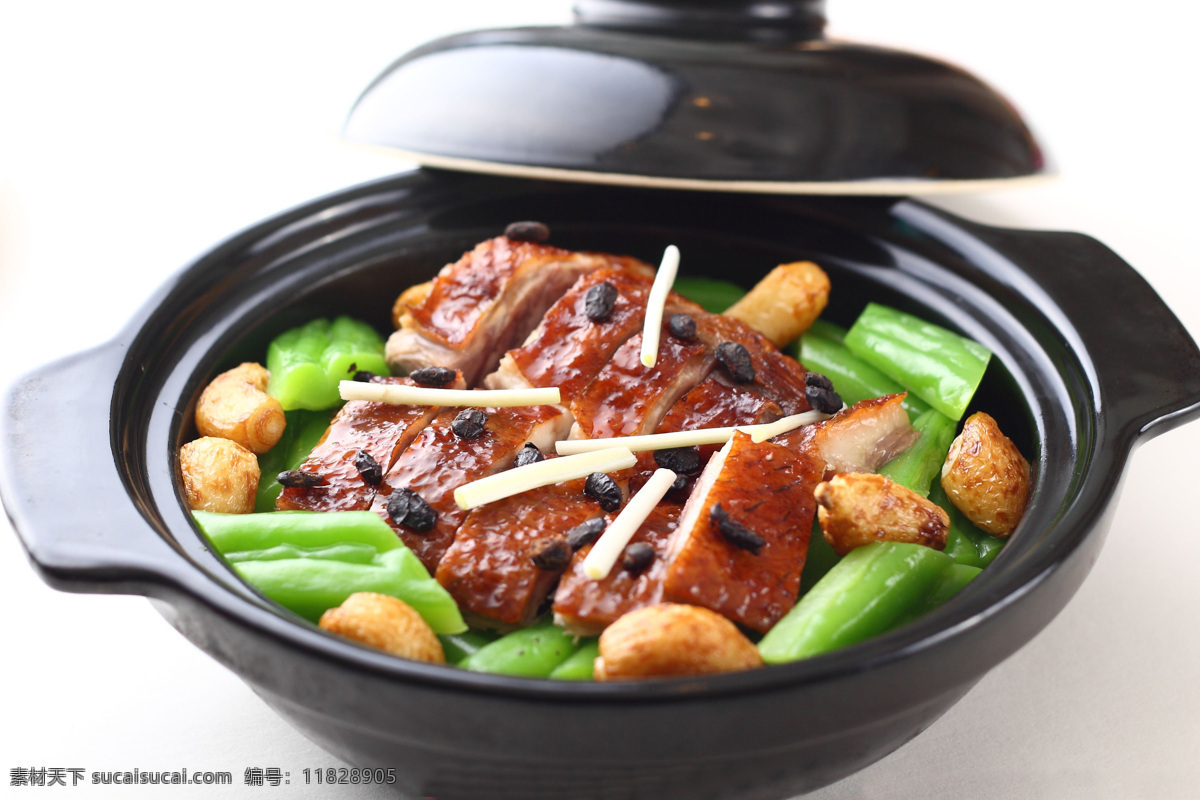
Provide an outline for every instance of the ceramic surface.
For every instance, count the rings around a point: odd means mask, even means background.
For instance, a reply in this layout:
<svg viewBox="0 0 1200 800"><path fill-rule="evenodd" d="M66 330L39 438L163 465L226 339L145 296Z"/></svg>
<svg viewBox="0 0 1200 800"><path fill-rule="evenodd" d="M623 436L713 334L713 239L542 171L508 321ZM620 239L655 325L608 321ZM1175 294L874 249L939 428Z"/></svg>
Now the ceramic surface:
<svg viewBox="0 0 1200 800"><path fill-rule="evenodd" d="M383 72L360 97L345 125L345 135L353 141L392 148L427 165L471 171L594 182L749 191L805 193L901 194L967 189L1048 175L1046 154L1012 104L974 76L954 66L907 52L823 39L820 3L632 2L605 0L577 3L578 22L573 26L480 31L443 38L408 53Z"/></svg>

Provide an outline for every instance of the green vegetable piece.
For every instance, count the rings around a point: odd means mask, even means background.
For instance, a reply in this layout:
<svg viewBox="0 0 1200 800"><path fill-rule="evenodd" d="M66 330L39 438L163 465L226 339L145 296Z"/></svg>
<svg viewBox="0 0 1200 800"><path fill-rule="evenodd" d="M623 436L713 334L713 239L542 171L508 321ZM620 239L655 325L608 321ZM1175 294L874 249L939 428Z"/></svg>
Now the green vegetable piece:
<svg viewBox="0 0 1200 800"><path fill-rule="evenodd" d="M496 639L496 635L490 632L468 631L462 633L439 635L447 663L456 665L465 658Z"/></svg>
<svg viewBox="0 0 1200 800"><path fill-rule="evenodd" d="M232 563L254 560L277 560L301 558L313 558L340 561L346 563L373 564L379 553L375 548L367 544L346 543L314 548L304 548L289 544L282 544L262 550L236 551L225 555L226 560Z"/></svg>
<svg viewBox="0 0 1200 800"><path fill-rule="evenodd" d="M676 278L672 291L698 304L711 313L722 313L745 296L746 290L737 285L727 281L695 276L684 276Z"/></svg>
<svg viewBox="0 0 1200 800"><path fill-rule="evenodd" d="M846 404L851 405L865 399L904 392L904 387L852 353L843 343L823 334L832 327L838 336L836 325L814 323L813 327L802 336L798 347L797 358L808 370L826 375L832 382L836 390ZM910 392L902 403L910 418L914 419L929 409L929 405Z"/></svg>
<svg viewBox="0 0 1200 800"><path fill-rule="evenodd" d="M951 560L946 554L921 545L891 542L880 542L857 548L845 556L764 637L758 645L765 662L775 664L806 658L859 642L888 630L901 621L909 608L929 593Z"/></svg>
<svg viewBox="0 0 1200 800"><path fill-rule="evenodd" d="M811 535L805 563L801 577L800 596L804 595L840 561L840 557L823 537L817 517L814 515Z"/></svg>
<svg viewBox="0 0 1200 800"><path fill-rule="evenodd" d="M546 678L577 649L572 636L548 620L531 627L514 631L481 648L461 661L459 667L472 671L522 677Z"/></svg>
<svg viewBox="0 0 1200 800"><path fill-rule="evenodd" d="M334 381L335 390L338 381L351 379L356 372L365 370L378 374L389 375L384 353L384 344L382 338L370 325L346 316L339 316L332 322L330 330L330 341L322 356L322 363L326 372Z"/></svg>
<svg viewBox="0 0 1200 800"><path fill-rule="evenodd" d="M355 543L369 546L379 553L404 548L403 542L379 516L369 511L351 511L337 512L283 511L258 514L222 514L194 510L193 515L201 529L220 553L228 558L236 553L263 551L283 545L312 549Z"/></svg>
<svg viewBox="0 0 1200 800"><path fill-rule="evenodd" d="M844 345L844 337L848 329L826 320L819 319L814 321L805 335L811 334L812 335L840 345Z"/></svg>
<svg viewBox="0 0 1200 800"><path fill-rule="evenodd" d="M950 557L956 563L967 566L979 567L983 566L978 551L973 541L963 534L960 528L954 524L952 520L947 532L947 540L943 552Z"/></svg>
<svg viewBox="0 0 1200 800"><path fill-rule="evenodd" d="M266 365L270 375L267 393L279 400L285 411L300 408L319 410L337 405L339 398L326 373L321 359L330 341L330 325L327 319L318 319L298 328L291 329L278 336L269 344Z"/></svg>
<svg viewBox="0 0 1200 800"><path fill-rule="evenodd" d="M261 476L256 498L255 512L269 512L275 510L275 503L283 488L276 479L280 472L297 469L301 466L328 428L331 414L327 411L293 410L285 413L287 424L282 438L268 453L258 456Z"/></svg>
<svg viewBox="0 0 1200 800"><path fill-rule="evenodd" d="M920 438L911 446L879 469L879 473L927 498L933 480L939 474L955 435L956 423L937 410L930 409L915 420L912 425L920 434Z"/></svg>
<svg viewBox="0 0 1200 800"><path fill-rule="evenodd" d="M351 379L357 371L368 371L384 375L389 374L384 355L384 342L377 332L365 323L342 316L332 320L318 319L280 334L269 344L266 365L270 373L267 393L279 400L285 411L296 409L323 410L339 405L338 381Z"/></svg>
<svg viewBox="0 0 1200 800"><path fill-rule="evenodd" d="M945 510L949 516L950 522L946 551L956 562L982 568L990 564L1005 544L1005 540L991 535L983 531L970 522L950 500L938 480L933 482L929 495L929 499Z"/></svg>
<svg viewBox="0 0 1200 800"><path fill-rule="evenodd" d="M935 582L930 592L911 607L897 626L922 617L947 602L980 574L981 568L958 563L950 563Z"/></svg>
<svg viewBox="0 0 1200 800"><path fill-rule="evenodd" d="M373 592L397 597L414 608L437 634L461 633L467 628L453 599L429 574L416 556L405 547L381 553L374 564L359 564L313 558L241 561L232 565L239 575L269 599L315 623L324 611L340 605L350 595L359 592Z"/></svg>
<svg viewBox="0 0 1200 800"><path fill-rule="evenodd" d="M846 335L845 344L855 355L874 366L953 420L961 418L984 374L991 354L986 347L939 326L889 307L870 303Z"/></svg>
<svg viewBox="0 0 1200 800"><path fill-rule="evenodd" d="M916 607L919 615L933 610L951 599L982 572L981 568L956 563L949 566L943 573L928 596Z"/></svg>
<svg viewBox="0 0 1200 800"><path fill-rule="evenodd" d="M292 511L238 515L194 511L193 516L214 547L231 562L236 572L268 598L315 623L326 609L340 605L350 594L366 591L395 596L412 606L437 633L457 633L467 630L454 600L379 516L367 511L325 512Z"/></svg>
<svg viewBox="0 0 1200 800"><path fill-rule="evenodd" d="M598 639L588 639L581 643L578 650L564 661L549 674L549 678L556 680L577 681L594 681L594 662L599 653Z"/></svg>

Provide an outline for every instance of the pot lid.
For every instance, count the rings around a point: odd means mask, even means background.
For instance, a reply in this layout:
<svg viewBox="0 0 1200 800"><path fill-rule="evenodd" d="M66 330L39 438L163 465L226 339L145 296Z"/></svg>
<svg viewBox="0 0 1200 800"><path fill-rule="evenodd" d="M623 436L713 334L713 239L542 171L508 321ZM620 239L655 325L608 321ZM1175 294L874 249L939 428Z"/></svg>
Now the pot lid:
<svg viewBox="0 0 1200 800"><path fill-rule="evenodd" d="M913 53L824 39L824 0L576 0L574 25L477 31L436 40L399 58L366 89L351 111L343 133L354 142L382 146L425 166L535 178L683 189L816 194L924 194L979 190L1044 178L1050 173L1043 150L1013 105L979 79L957 67Z"/></svg>

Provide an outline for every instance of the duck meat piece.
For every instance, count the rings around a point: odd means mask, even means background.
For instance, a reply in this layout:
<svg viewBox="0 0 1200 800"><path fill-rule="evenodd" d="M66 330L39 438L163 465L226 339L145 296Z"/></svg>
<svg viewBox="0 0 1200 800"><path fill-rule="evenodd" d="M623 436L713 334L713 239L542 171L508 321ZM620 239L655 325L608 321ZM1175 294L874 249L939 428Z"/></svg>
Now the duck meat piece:
<svg viewBox="0 0 1200 800"><path fill-rule="evenodd" d="M450 593L473 625L487 627L525 626L533 622L571 559L572 551L567 539L567 532L590 519L604 517L597 502L584 494L584 480L580 479L538 488L479 507L471 511L438 565L436 578Z"/></svg>
<svg viewBox="0 0 1200 800"><path fill-rule="evenodd" d="M773 401L765 398L750 389L724 383L714 371L673 406L655 431L660 433L766 423L774 421L784 416L781 407ZM637 491L658 467L653 451L638 452L637 474L631 479L631 491ZM722 445L701 445L699 451L701 464L705 464ZM672 494L673 499L683 499Z"/></svg>
<svg viewBox="0 0 1200 800"><path fill-rule="evenodd" d="M816 506L813 489L823 476L824 464L818 459L769 442L754 443L748 435L738 432L709 462L688 499L667 549L663 600L707 607L738 623L761 632L767 631L796 603Z"/></svg>
<svg viewBox="0 0 1200 800"><path fill-rule="evenodd" d="M901 393L863 400L820 422L809 425L775 438L774 441L796 452L806 453L823 460L827 473L854 472L872 473L914 443L920 434L912 428L908 415L901 405L905 395Z"/></svg>
<svg viewBox="0 0 1200 800"><path fill-rule="evenodd" d="M570 407L577 420L571 438L597 438L661 431L659 422L674 403L711 371L719 382L751 392L778 405L786 416L811 409L805 397L805 369L793 359L779 352L771 342L739 320L706 312L680 297L672 295L666 313L656 367L647 370L640 362L641 335L637 333L616 351L609 365L604 368ZM682 312L694 317L697 338L687 341L670 334L670 315Z"/></svg>
<svg viewBox="0 0 1200 800"><path fill-rule="evenodd" d="M401 315L401 327L388 340L385 354L390 367L405 373L431 364L459 369L470 387L475 385L486 374L494 370L503 354L524 340L550 306L582 275L607 266L649 271L649 267L630 259L598 254L572 252L542 244L514 241L502 236L482 242L456 262L443 268L419 301Z"/></svg>
<svg viewBox="0 0 1200 800"><path fill-rule="evenodd" d="M567 433L564 417L554 406L527 406L523 407L477 409L487 415L482 434L464 439L454 428L463 429L455 421L462 409L444 408L417 436L411 445L399 455L384 478L370 509L387 521L432 574L467 515L455 502L453 494L458 487L510 467L526 442L532 442L544 451ZM399 524L388 511L389 500L398 489L417 496L408 506L414 509L413 522ZM431 526L426 525L430 509L436 514Z"/></svg>
<svg viewBox="0 0 1200 800"><path fill-rule="evenodd" d="M625 551L638 544L651 548L654 556L649 564L640 569L628 570L619 559L607 577L597 581L586 577L581 564L593 545L587 544L576 552L556 591L552 608L556 623L571 633L579 635L597 635L618 618L633 610L663 601L663 583L666 572L664 557L668 544L677 525L682 508L679 504L664 502L659 504L635 533Z"/></svg>
<svg viewBox="0 0 1200 800"><path fill-rule="evenodd" d="M722 315L710 314L698 321L697 334L700 339L715 349L725 344L741 345L749 356L753 380L741 381L730 373L729 368L719 367L715 372L721 381L743 387L777 403L782 409L785 417L812 409L805 396L805 369L799 362L782 352L768 339L738 319Z"/></svg>
<svg viewBox="0 0 1200 800"><path fill-rule="evenodd" d="M547 311L539 325L519 348L509 351L501 361L500 367L484 381L488 388L559 387L564 404L573 401L604 366L619 346L642 329L651 278L627 270L601 269L584 276ZM606 283L616 292L610 304L597 303L595 297Z"/></svg>
<svg viewBox="0 0 1200 800"><path fill-rule="evenodd" d="M390 468L396 458L441 409L425 406L398 405L367 401L349 401L338 411L325 434L299 469L322 476L323 483L313 487L285 487L276 501L278 510L340 511L369 509L377 491L378 481L372 484L370 472L359 469L365 463L359 454L364 452L379 466L380 474ZM376 377L371 379L372 383L416 386L409 378ZM464 388L461 373L457 373L449 388Z"/></svg>
<svg viewBox="0 0 1200 800"><path fill-rule="evenodd" d="M700 382L710 370L715 358L711 349L701 341L685 341L669 335L668 322L664 320L655 367L645 367L640 360L642 336L639 331L616 350L609 362L569 406L575 421L570 438L602 438L652 433L676 401Z"/></svg>

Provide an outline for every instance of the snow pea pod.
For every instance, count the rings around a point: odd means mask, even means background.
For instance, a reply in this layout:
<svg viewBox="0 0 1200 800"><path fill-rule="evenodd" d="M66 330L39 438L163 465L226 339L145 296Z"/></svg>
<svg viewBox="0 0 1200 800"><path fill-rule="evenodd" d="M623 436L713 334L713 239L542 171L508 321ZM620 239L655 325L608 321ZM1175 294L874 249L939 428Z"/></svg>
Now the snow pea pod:
<svg viewBox="0 0 1200 800"><path fill-rule="evenodd" d="M594 681L594 663L599 654L599 648L598 639L590 639L584 641L579 645L579 649L554 669L548 677L555 680L580 681Z"/></svg>
<svg viewBox="0 0 1200 800"><path fill-rule="evenodd" d="M232 554L249 552L248 560L257 552L283 545L312 549L355 543L369 546L380 553L405 547L402 542L385 522L376 514L366 511L326 512L293 511L247 514L221 514L194 510L193 515L200 527L220 553L229 558Z"/></svg>
<svg viewBox="0 0 1200 800"><path fill-rule="evenodd" d="M531 627L514 631L479 649L462 660L459 664L461 668L473 671L523 677L546 678L561 664L577 650L572 636L548 620Z"/></svg>
<svg viewBox="0 0 1200 800"><path fill-rule="evenodd" d="M859 642L888 630L898 624L912 606L928 594L952 560L943 553L921 545L892 542L879 542L856 548L844 557L763 637L758 646L765 662L775 664L806 658Z"/></svg>
<svg viewBox="0 0 1200 800"><path fill-rule="evenodd" d="M1003 547L1005 540L992 536L981 530L972 523L954 506L940 485L940 480L935 480L930 488L929 499L947 512L950 520L947 541L946 552L952 556L956 562L982 568L991 563Z"/></svg>
<svg viewBox="0 0 1200 800"><path fill-rule="evenodd" d="M801 577L801 583L799 595L804 595L824 577L841 558L825 539L820 528L818 518L814 517L806 558Z"/></svg>
<svg viewBox="0 0 1200 800"><path fill-rule="evenodd" d="M951 563L945 569L927 594L913 605L892 627L897 627L919 619L949 601L963 589L982 572L981 568L958 563Z"/></svg>
<svg viewBox="0 0 1200 800"><path fill-rule="evenodd" d="M370 545L354 543L346 543L314 548L306 548L288 544L283 544L260 550L233 552L225 554L225 559L231 563L254 560L278 560L300 558L315 558L340 561L346 563L370 564L375 562L379 552Z"/></svg>
<svg viewBox="0 0 1200 800"><path fill-rule="evenodd" d="M865 399L904 392L903 386L852 353L842 340L845 331L832 324L818 321L802 337L798 346L797 358L808 370L826 375L846 404L851 405ZM910 392L901 403L913 420L929 409L929 405Z"/></svg>
<svg viewBox="0 0 1200 800"><path fill-rule="evenodd" d="M197 511L192 513L203 532L239 575L268 598L311 621L317 621L325 610L338 606L354 592L373 592L395 596L412 606L436 633L459 633L467 629L455 602L381 518L367 511L313 513L304 510L255 514L217 514Z"/></svg>
<svg viewBox="0 0 1200 800"><path fill-rule="evenodd" d="M954 437L956 426L955 422L935 409L930 409L913 421L913 428L920 433L920 437L913 445L880 468L878 472L898 484L902 485L923 496L928 496L932 482L939 474Z"/></svg>
<svg viewBox="0 0 1200 800"><path fill-rule="evenodd" d="M986 347L939 326L889 307L870 302L847 333L844 342L851 352L900 383L909 391L954 420L960 419L982 378L992 354Z"/></svg>
<svg viewBox="0 0 1200 800"><path fill-rule="evenodd" d="M444 653L447 663L456 665L468 656L474 653L497 638L495 634L468 630L462 633L452 634L444 634L437 636L442 644Z"/></svg>
<svg viewBox="0 0 1200 800"><path fill-rule="evenodd" d="M915 620L944 604L964 588L981 573L982 568L952 562L943 571L927 595L911 607L896 626Z"/></svg>
<svg viewBox="0 0 1200 800"><path fill-rule="evenodd" d="M318 319L280 334L268 346L266 367L270 373L267 393L278 400L286 411L296 409L323 410L339 405L341 401L338 390L339 381L352 378L359 370L385 375L389 374L384 355L384 342L378 333L365 323L341 315L333 320Z"/></svg>
<svg viewBox="0 0 1200 800"><path fill-rule="evenodd" d="M352 593L373 592L396 597L413 607L437 634L461 633L467 628L453 599L429 574L416 556L405 547L381 553L373 564L362 564L315 558L240 561L233 565L236 572L269 599L315 623L326 610L341 605Z"/></svg>
<svg viewBox="0 0 1200 800"><path fill-rule="evenodd" d="M709 278L693 276L681 276L674 281L673 289L676 293L698 304L711 313L722 313L745 296L746 290L731 282Z"/></svg>
<svg viewBox="0 0 1200 800"><path fill-rule="evenodd" d="M256 512L275 511L275 503L283 488L276 478L280 472L297 469L301 466L328 428L331 414L327 411L292 410L285 413L287 422L283 436L275 446L265 454L258 456L261 477L256 497Z"/></svg>

